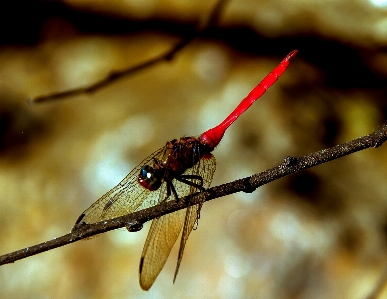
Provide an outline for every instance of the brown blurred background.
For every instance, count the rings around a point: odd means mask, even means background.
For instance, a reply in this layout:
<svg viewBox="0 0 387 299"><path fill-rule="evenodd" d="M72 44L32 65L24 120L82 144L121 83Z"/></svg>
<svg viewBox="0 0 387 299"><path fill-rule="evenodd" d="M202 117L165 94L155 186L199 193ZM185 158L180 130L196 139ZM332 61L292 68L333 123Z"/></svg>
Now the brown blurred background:
<svg viewBox="0 0 387 299"><path fill-rule="evenodd" d="M219 22L181 51L172 61L158 64L119 81L93 94L29 106L27 98L90 84L106 76L110 71L124 69L159 55L190 34L197 23L206 19L217 1L114 1L71 0L65 1L20 1L0 6L0 255L67 234L82 211L120 181L139 162L167 141L185 135L197 135L219 123L255 85L293 49L299 49L299 55L279 81L231 127L214 153L217 159L217 169L212 185L224 183L256 173L277 165L288 155L305 155L370 133L387 121L387 0L279 1L230 0L221 12ZM236 194L204 204L198 229L191 234L175 286L172 282L178 247L174 249L164 269L149 292L142 292L138 284L138 263L149 225L136 234L118 230L88 241L79 242L0 267L0 298L342 298L365 298L374 288L387 262L387 145L377 149L371 149L292 175L260 188L252 194Z"/></svg>

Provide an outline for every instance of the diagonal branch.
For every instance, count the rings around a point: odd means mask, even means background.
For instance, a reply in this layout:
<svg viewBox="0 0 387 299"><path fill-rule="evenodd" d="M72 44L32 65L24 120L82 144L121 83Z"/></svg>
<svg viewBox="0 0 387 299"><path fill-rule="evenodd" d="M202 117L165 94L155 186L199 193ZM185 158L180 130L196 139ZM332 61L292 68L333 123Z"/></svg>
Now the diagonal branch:
<svg viewBox="0 0 387 299"><path fill-rule="evenodd" d="M240 191L251 193L257 188L268 183L293 173L328 162L367 148L381 146L387 139L387 125L383 125L380 129L370 134L343 144L339 145L300 157L287 157L280 165L257 174L212 188L206 190L183 198L178 201L170 201L142 210L130 214L94 224L84 225L74 228L72 232L61 237L36 245L7 254L0 256L0 265L11 263L24 258L59 247L93 236L113 230L118 228L125 227L130 231L137 231L142 228L142 224L150 220L161 216L187 207L186 203L195 204L232 194Z"/></svg>
<svg viewBox="0 0 387 299"><path fill-rule="evenodd" d="M92 93L105 87L124 77L132 75L144 69L146 69L164 61L170 61L185 47L195 39L217 23L220 17L220 15L227 1L228 0L218 0L218 1L208 17L198 25L194 31L181 41L164 53L126 69L118 71L113 71L104 78L88 86L76 88L59 92L55 92L51 94L34 97L28 99L29 104L39 103L49 101L62 99L76 95Z"/></svg>

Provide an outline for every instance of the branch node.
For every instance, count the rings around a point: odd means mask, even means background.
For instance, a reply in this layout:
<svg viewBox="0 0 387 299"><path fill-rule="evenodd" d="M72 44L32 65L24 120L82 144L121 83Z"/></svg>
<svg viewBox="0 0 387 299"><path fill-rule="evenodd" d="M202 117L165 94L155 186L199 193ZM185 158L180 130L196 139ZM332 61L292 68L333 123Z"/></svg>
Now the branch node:
<svg viewBox="0 0 387 299"><path fill-rule="evenodd" d="M374 148L378 148L380 146L386 141L387 137L386 138L387 129L387 125L383 125L383 127L381 129L372 141L372 145Z"/></svg>
<svg viewBox="0 0 387 299"><path fill-rule="evenodd" d="M257 187L252 185L250 182L250 177L247 177L244 181L244 190L242 190L246 193L250 193L254 192L257 188Z"/></svg>
<svg viewBox="0 0 387 299"><path fill-rule="evenodd" d="M131 232L136 232L140 231L143 227L143 225L140 221L136 220L134 220L129 222L128 222L125 226L128 231Z"/></svg>
<svg viewBox="0 0 387 299"><path fill-rule="evenodd" d="M298 158L290 156L287 156L283 161L281 164L281 167L284 168L294 166L298 163Z"/></svg>

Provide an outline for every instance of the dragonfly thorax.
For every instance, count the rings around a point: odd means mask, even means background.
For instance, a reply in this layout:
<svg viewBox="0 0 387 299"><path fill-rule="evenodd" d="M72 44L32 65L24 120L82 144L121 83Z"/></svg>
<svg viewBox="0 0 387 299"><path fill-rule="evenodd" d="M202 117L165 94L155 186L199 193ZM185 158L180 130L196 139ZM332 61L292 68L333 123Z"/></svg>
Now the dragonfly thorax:
<svg viewBox="0 0 387 299"><path fill-rule="evenodd" d="M210 149L205 145L201 144L197 138L193 137L182 137L179 140L175 139L166 143L165 147L159 157L153 159L153 165L146 165L141 168L138 178L139 184L145 188L151 191L157 190L164 181L172 181L174 178L179 177L188 169L194 166L200 159L204 155L210 152Z"/></svg>

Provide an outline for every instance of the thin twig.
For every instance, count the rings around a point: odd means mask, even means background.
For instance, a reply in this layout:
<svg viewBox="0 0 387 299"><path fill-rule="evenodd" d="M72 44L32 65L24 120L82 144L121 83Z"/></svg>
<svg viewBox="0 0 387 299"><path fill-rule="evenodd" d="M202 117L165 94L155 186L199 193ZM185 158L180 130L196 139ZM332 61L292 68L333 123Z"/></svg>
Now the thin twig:
<svg viewBox="0 0 387 299"><path fill-rule="evenodd" d="M213 26L218 22L221 12L226 4L227 0L219 0L216 4L209 17L200 23L194 31L184 39L167 51L166 52L139 64L123 70L118 71L114 71L107 75L105 78L90 85L83 87L76 88L59 92L55 92L51 94L34 97L28 99L28 104L40 103L49 101L62 99L81 94L87 94L92 93L105 87L124 77L132 75L144 69L146 69L164 61L171 61L175 56L179 52L196 38L201 35L207 30Z"/></svg>
<svg viewBox="0 0 387 299"><path fill-rule="evenodd" d="M181 209L186 208L186 202L190 201L191 204L196 204L242 191L250 193L259 187L273 181L288 175L353 153L368 148L373 147L377 148L387 140L387 125L383 125L380 129L370 134L343 144L327 149L322 150L308 155L299 157L287 157L280 165L255 175L211 188L203 192L197 193L183 198L178 201L173 200L142 210L127 215L104 221L95 224L83 225L73 230L70 234L36 245L7 254L0 256L0 265L10 263L46 251L86 238L113 230L118 228L125 227L130 231L137 231L142 228L142 224L150 220Z"/></svg>

